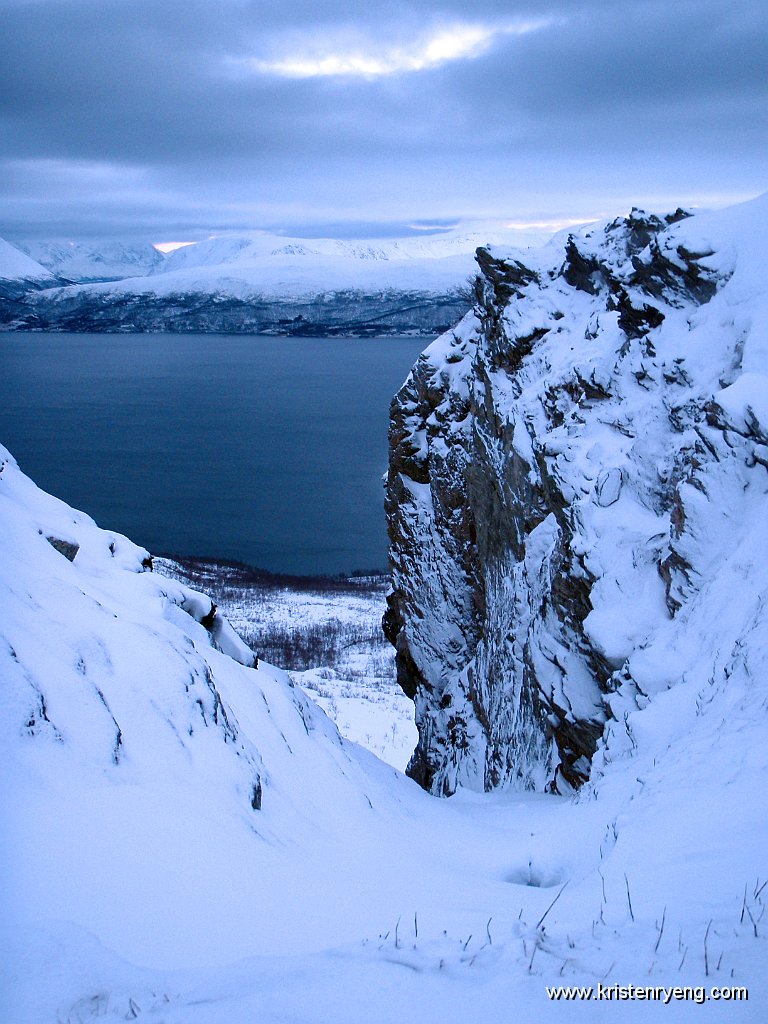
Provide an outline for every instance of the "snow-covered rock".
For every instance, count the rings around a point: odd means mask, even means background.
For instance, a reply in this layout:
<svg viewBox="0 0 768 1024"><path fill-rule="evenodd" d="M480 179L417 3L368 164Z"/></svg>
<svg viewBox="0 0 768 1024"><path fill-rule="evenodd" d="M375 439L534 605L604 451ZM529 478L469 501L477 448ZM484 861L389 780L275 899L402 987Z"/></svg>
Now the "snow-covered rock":
<svg viewBox="0 0 768 1024"><path fill-rule="evenodd" d="M568 789L583 783L592 769L632 748L635 713L653 700L672 708L676 688L685 685L711 695L768 675L765 558L768 517L768 283L768 195L714 214L658 216L641 213L559 238L533 255L481 248L474 311L423 353L393 404L387 501L394 583L385 625L397 651L400 683L415 702L420 738L409 772L435 794L503 786Z"/></svg>

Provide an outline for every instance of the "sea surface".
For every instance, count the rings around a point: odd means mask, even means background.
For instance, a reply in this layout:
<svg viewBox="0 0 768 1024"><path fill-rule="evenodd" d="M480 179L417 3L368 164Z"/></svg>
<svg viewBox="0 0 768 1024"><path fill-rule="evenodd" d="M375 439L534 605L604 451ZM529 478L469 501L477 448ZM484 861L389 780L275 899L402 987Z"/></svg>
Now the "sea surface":
<svg viewBox="0 0 768 1024"><path fill-rule="evenodd" d="M124 534L152 551L234 559L276 572L333 574L387 567L382 477L387 467L388 405L428 338L330 339L158 334L124 335L19 333L0 335L0 440L38 485L92 516L101 526Z"/></svg>

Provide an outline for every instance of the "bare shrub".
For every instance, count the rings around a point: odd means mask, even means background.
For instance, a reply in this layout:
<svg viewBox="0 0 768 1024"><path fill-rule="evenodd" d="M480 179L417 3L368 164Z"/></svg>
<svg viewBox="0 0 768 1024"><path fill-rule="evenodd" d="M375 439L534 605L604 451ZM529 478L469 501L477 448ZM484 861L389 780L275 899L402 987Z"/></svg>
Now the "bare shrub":
<svg viewBox="0 0 768 1024"><path fill-rule="evenodd" d="M364 623L359 626L332 618L297 627L290 627L280 623L267 622L258 627L244 630L243 639L266 661L289 670L303 671L318 666L337 666L351 647L368 647L384 642L382 631Z"/></svg>
<svg viewBox="0 0 768 1024"><path fill-rule="evenodd" d="M353 623L331 616L295 625L270 613L276 599L295 593L310 597L368 598L377 603L383 598L389 583L387 575L372 573L356 573L346 577L309 577L275 574L235 562L186 557L158 556L155 561L158 571L209 594L226 615L236 615L238 631L254 652L265 661L288 670L300 671L325 666L338 670L349 678L370 676L371 659L375 659L375 674L383 679L392 677L392 660L383 652L388 649L378 618L362 617ZM366 668L356 668L355 662L358 655L365 655Z"/></svg>

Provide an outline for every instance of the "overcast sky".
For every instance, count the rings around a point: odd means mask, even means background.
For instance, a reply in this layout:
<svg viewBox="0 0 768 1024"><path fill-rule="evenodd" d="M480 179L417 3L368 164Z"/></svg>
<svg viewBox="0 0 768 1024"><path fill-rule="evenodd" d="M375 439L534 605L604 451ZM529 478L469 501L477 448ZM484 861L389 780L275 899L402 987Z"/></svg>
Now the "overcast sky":
<svg viewBox="0 0 768 1024"><path fill-rule="evenodd" d="M553 225L614 215L638 204L660 210L682 205L720 206L768 191L768 0L392 0L0 0L0 235L8 238L126 236L156 241L196 239L220 232L265 229L297 234L384 235L478 219Z"/></svg>

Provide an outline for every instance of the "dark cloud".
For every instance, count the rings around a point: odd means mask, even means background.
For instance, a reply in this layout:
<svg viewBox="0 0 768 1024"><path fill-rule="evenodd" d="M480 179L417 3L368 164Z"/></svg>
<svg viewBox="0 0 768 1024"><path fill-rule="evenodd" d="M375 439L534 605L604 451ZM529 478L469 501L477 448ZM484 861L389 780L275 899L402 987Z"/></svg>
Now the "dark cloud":
<svg viewBox="0 0 768 1024"><path fill-rule="evenodd" d="M0 235L128 232L169 235L264 226L317 233L321 225L363 225L387 232L412 220L467 216L588 217L634 201L715 201L762 191L766 186L768 12L765 2L582 0L522 3L457 0L376 3L221 0L0 0ZM549 24L527 34L498 34L481 56L447 62L428 70L370 78L335 77L287 78L250 69L244 62L324 53L326 45L349 49L406 47L422 35L459 21L497 25L550 18Z"/></svg>

